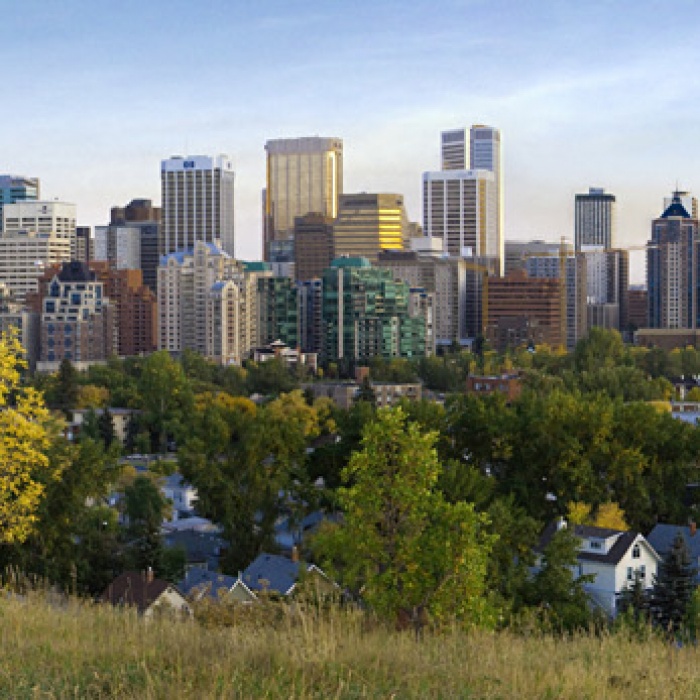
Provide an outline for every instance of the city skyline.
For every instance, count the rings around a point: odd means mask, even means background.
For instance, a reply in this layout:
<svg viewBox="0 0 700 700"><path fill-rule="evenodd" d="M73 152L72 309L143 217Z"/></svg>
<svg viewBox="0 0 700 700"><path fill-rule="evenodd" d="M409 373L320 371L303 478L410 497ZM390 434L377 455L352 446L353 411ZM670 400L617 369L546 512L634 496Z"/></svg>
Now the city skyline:
<svg viewBox="0 0 700 700"><path fill-rule="evenodd" d="M601 186L617 197L619 246L640 246L649 239L649 223L662 212L663 198L676 188L698 193L700 180L694 170L700 125L689 79L699 61L691 41L700 13L690 1L664 14L657 2L579 3L443 2L438 13L430 3L358 2L351 8L315 2L242 6L217 2L194 6L186 2L121 3L116 8L69 0L54 7L30 0L16 13L5 13L0 31L0 52L14 68L3 77L8 106L3 118L0 171L41 178L43 198L77 203L80 225L107 224L111 206L140 196L160 202L159 163L172 155L230 153L236 175L236 255L242 258L260 258L262 239L260 192L265 182L265 141L330 133L344 140L345 192L398 192L404 195L410 220L421 220L421 173L439 168L440 132L484 122L502 130L506 240L573 238L574 195ZM643 279L643 253L638 253L631 280ZM665 51L649 51L649 36Z"/></svg>

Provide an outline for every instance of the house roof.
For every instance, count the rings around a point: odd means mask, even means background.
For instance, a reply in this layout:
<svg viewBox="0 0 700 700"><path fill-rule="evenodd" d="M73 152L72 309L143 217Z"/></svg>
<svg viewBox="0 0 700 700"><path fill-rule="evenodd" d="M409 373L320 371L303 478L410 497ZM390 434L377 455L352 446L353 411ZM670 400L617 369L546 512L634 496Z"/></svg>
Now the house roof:
<svg viewBox="0 0 700 700"><path fill-rule="evenodd" d="M178 583L179 590L185 595L189 596L193 593L199 592L198 598L206 596L212 598L217 599L223 594L231 590L236 583L238 579L232 576L225 575L195 567L189 570L184 579Z"/></svg>
<svg viewBox="0 0 700 700"><path fill-rule="evenodd" d="M168 588L173 587L168 582L161 579L154 578L149 581L146 572L130 571L119 575L105 590L99 600L116 605L123 605L136 606L140 613L145 612Z"/></svg>
<svg viewBox="0 0 700 700"><path fill-rule="evenodd" d="M294 587L299 577L300 563L283 556L262 553L244 571L242 577L243 581L250 590L257 591L266 590L284 595L289 594Z"/></svg>
<svg viewBox="0 0 700 700"><path fill-rule="evenodd" d="M674 525L670 524L657 524L648 535L647 540L662 557L671 549L675 537L679 533L683 536L691 556L697 560L700 556L700 529L691 535L691 528L687 526Z"/></svg>
<svg viewBox="0 0 700 700"><path fill-rule="evenodd" d="M619 563L637 538L639 533L585 525L568 526L573 530L573 534L580 539L584 540L593 539L608 539L616 536L615 542L606 553L599 553L582 550L578 552L577 556L580 560L613 565ZM541 536L537 551L542 552L552 539L558 528L558 521L553 521L546 526Z"/></svg>

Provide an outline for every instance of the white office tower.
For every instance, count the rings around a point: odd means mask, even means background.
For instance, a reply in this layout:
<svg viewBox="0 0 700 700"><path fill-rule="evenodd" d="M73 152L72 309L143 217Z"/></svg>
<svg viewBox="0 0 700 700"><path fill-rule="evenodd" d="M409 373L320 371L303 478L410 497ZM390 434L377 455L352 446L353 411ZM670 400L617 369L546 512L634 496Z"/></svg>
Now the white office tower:
<svg viewBox="0 0 700 700"><path fill-rule="evenodd" d="M142 265L141 256L141 239L142 233L140 228L136 226L96 226L95 231L93 259L97 261L109 261L118 269L141 269Z"/></svg>
<svg viewBox="0 0 700 700"><path fill-rule="evenodd" d="M576 252L596 250L607 250L615 247L615 195L605 193L605 189L591 187L588 194L576 194L575 199L575 248Z"/></svg>
<svg viewBox="0 0 700 700"><path fill-rule="evenodd" d="M211 243L220 242L224 251L233 256L234 252L234 173L231 159L225 155L213 156L175 156L161 162L162 210L161 242L160 249L161 255L183 250L192 250L196 241Z"/></svg>
<svg viewBox="0 0 700 700"><path fill-rule="evenodd" d="M441 238L444 251L450 255L468 258L499 257L498 190L493 172L485 170L447 170L423 173L423 219L425 236Z"/></svg>
<svg viewBox="0 0 700 700"><path fill-rule="evenodd" d="M8 236L33 233L45 235L51 234L58 238L69 241L71 256L76 255L76 205L71 203L52 201L18 201L3 206L3 235Z"/></svg>
<svg viewBox="0 0 700 700"><path fill-rule="evenodd" d="M467 142L467 130L463 128L444 131L441 134L441 170L465 170L469 169L468 161Z"/></svg>

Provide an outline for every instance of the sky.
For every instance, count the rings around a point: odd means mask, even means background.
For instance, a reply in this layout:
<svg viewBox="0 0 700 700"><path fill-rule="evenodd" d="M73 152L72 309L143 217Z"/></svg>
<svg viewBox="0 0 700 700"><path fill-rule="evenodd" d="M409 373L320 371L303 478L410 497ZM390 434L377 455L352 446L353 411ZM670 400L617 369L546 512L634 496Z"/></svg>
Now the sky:
<svg viewBox="0 0 700 700"><path fill-rule="evenodd" d="M663 200L676 186L700 195L700 50L697 42L700 6L693 0L664 3L653 0L437 0L427 1L251 0L23 0L4 9L0 23L0 56L3 65L0 110L0 172L40 177L43 198L77 203L79 225L108 224L110 207L138 198L160 199L160 161L172 155L230 154L236 173L236 255L244 260L261 257L261 193L265 178L265 141L274 138L320 135L343 138L345 191L402 192L411 220L421 221L421 178L423 171L440 169L440 131L480 123L498 126L502 132L506 240L573 238L574 194L600 186L616 195L618 245L644 246L653 218L661 215ZM632 282L644 282L644 253L632 253Z"/></svg>

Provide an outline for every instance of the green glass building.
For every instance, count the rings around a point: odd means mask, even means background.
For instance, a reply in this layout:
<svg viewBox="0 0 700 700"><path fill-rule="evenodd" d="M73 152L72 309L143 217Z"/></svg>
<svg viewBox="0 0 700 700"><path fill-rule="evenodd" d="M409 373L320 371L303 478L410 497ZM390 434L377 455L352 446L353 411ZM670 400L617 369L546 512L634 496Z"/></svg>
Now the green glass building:
<svg viewBox="0 0 700 700"><path fill-rule="evenodd" d="M323 274L323 288L322 311L324 335L323 357L327 361L345 359L353 361L365 361L378 356L387 359L398 357L407 358L424 356L426 352L426 340L425 321L420 317L411 317L409 313L409 298L410 288L407 283L395 280L390 270L373 267L366 258L349 257L336 259Z"/></svg>

